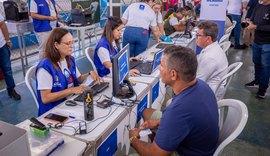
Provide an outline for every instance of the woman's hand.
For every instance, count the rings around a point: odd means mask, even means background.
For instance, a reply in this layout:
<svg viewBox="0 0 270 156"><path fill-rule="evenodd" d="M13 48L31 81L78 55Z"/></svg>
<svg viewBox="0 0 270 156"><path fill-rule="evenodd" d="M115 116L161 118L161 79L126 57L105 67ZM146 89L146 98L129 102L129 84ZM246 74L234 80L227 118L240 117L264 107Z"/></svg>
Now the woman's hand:
<svg viewBox="0 0 270 156"><path fill-rule="evenodd" d="M129 72L129 73L131 76L135 76L140 75L140 74L139 70L135 69L131 69Z"/></svg>
<svg viewBox="0 0 270 156"><path fill-rule="evenodd" d="M94 81L97 81L95 82L99 83L104 80L101 79L103 78L100 78L98 74L94 71L91 71L89 72Z"/></svg>
<svg viewBox="0 0 270 156"><path fill-rule="evenodd" d="M141 59L137 57L131 57L130 59L129 57L129 61L139 61Z"/></svg>
<svg viewBox="0 0 270 156"><path fill-rule="evenodd" d="M86 86L81 85L81 86L74 87L70 88L73 95L74 94L82 94L86 87Z"/></svg>

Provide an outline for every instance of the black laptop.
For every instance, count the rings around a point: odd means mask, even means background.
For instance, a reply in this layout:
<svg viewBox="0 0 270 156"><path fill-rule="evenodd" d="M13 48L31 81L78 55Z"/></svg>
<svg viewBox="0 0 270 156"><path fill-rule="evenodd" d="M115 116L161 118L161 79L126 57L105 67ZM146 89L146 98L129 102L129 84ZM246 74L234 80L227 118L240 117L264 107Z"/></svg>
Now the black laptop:
<svg viewBox="0 0 270 156"><path fill-rule="evenodd" d="M145 74L149 75L157 69L160 64L161 57L163 53L163 50L161 50L156 53L155 54L153 61L149 62L136 61L135 60L133 64L131 63L130 62L130 67L134 67L129 69L135 69L139 70L141 74Z"/></svg>

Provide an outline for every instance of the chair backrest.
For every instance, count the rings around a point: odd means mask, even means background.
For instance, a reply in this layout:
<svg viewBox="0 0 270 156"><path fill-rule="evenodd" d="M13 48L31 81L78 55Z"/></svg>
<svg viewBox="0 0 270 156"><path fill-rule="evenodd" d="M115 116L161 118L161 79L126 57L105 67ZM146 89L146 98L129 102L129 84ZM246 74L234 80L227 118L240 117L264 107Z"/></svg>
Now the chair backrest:
<svg viewBox="0 0 270 156"><path fill-rule="evenodd" d="M225 41L229 41L230 34L225 34L220 38L219 43L221 43Z"/></svg>
<svg viewBox="0 0 270 156"><path fill-rule="evenodd" d="M227 109L226 118L224 115L224 120L222 128L220 129L218 142L218 146L214 154L214 156L218 156L224 148L226 146L231 142L241 133L245 126L247 122L248 116L248 110L245 104L242 102L238 100L232 99L225 99L218 101L218 106L219 110L222 109ZM220 114L223 115L225 114Z"/></svg>
<svg viewBox="0 0 270 156"><path fill-rule="evenodd" d="M235 27L237 23L238 22L234 20L232 21L233 23L233 27Z"/></svg>
<svg viewBox="0 0 270 156"><path fill-rule="evenodd" d="M221 43L220 44L221 49L222 48L226 55L228 55L228 49L230 48L231 44L231 42L229 41L225 41Z"/></svg>
<svg viewBox="0 0 270 156"><path fill-rule="evenodd" d="M86 47L85 53L87 58L90 62L92 66L92 67L96 73L97 71L97 70L93 61L94 59L94 48L92 48L88 47L87 49Z"/></svg>
<svg viewBox="0 0 270 156"><path fill-rule="evenodd" d="M233 24L232 26L228 27L225 31L224 34L231 34L231 33L234 28Z"/></svg>
<svg viewBox="0 0 270 156"><path fill-rule="evenodd" d="M223 99L223 98L230 83L233 76L239 69L242 65L244 63L240 62L236 62L228 66L226 70L227 74L224 76L223 77L219 83L215 91L214 92L217 98L217 100Z"/></svg>
<svg viewBox="0 0 270 156"><path fill-rule="evenodd" d="M36 69L36 65L35 65L31 67L30 67L26 73L25 80L26 85L30 91L32 95L32 97L33 97L36 104L37 108L39 108L38 99L37 101L36 85L36 78L35 73Z"/></svg>
<svg viewBox="0 0 270 156"><path fill-rule="evenodd" d="M232 31L235 27L237 22L236 21L232 21L232 26L231 26L228 28L227 29L224 34L231 34Z"/></svg>

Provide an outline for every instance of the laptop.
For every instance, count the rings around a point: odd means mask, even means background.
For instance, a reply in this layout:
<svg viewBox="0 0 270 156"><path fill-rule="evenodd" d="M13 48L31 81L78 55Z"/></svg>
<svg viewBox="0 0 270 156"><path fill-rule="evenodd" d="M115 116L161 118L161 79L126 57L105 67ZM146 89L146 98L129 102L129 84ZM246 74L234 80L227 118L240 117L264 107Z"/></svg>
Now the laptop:
<svg viewBox="0 0 270 156"><path fill-rule="evenodd" d="M156 48L161 49L165 49L165 48L173 45L173 43L169 44L171 43L159 43L156 47Z"/></svg>
<svg viewBox="0 0 270 156"><path fill-rule="evenodd" d="M161 50L156 53L155 54L153 61L149 62L142 62L132 68L132 69L136 69L140 71L141 74L144 74L149 75L156 70L157 70L158 66L160 65L161 57L163 53L163 50ZM139 62L138 60L137 62Z"/></svg>

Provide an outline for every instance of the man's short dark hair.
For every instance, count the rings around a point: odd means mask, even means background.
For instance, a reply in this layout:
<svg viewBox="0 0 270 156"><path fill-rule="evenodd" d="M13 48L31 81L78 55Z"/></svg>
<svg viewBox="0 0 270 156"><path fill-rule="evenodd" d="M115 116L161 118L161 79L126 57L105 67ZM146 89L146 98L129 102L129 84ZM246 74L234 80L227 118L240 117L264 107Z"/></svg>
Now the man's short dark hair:
<svg viewBox="0 0 270 156"><path fill-rule="evenodd" d="M218 30L218 25L216 23L209 21L205 21L201 22L198 26L199 29L203 29L204 33L204 35L210 36L211 37L213 42L215 42L217 40Z"/></svg>
<svg viewBox="0 0 270 156"><path fill-rule="evenodd" d="M192 49L186 47L171 45L173 46L167 47L164 51L164 55L168 56L166 62L168 70L175 70L180 77L181 77L183 81L188 82L189 82L195 79L196 77L197 68L198 64L197 59L195 53Z"/></svg>

